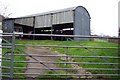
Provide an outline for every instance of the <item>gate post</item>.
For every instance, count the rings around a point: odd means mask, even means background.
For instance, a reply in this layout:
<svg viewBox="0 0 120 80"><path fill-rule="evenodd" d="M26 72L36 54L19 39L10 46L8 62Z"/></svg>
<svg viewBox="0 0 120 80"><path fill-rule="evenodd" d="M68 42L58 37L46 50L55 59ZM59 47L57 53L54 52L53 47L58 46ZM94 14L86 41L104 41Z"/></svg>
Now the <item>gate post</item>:
<svg viewBox="0 0 120 80"><path fill-rule="evenodd" d="M11 55L11 59L10 64L11 62L10 67L10 78L12 79L13 78L14 70L14 55L15 43L15 35L13 31L12 38L12 50Z"/></svg>

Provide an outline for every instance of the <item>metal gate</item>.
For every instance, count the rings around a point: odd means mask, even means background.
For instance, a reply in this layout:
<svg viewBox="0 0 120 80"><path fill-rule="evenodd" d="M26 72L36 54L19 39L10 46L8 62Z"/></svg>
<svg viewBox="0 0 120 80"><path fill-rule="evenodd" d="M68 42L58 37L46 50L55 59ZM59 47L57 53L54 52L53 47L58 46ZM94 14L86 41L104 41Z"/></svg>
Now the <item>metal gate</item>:
<svg viewBox="0 0 120 80"><path fill-rule="evenodd" d="M3 33L3 37L2 35L3 40L2 47L3 51L2 58L2 65L0 68L2 69L2 73L1 75L3 79L9 78L11 79L16 78L27 79L32 77L26 77L26 75L39 75L39 77L35 77L35 78L42 79L52 79L52 78L56 79L60 78L58 79L103 79L110 78L110 79L114 78L119 79L120 77L120 64L119 66L120 57L119 44L116 44L114 45L116 46L108 46L109 44L106 46L97 46L93 46L94 43L90 45L84 45L84 43L88 41L86 41L72 40L75 38L89 38L89 41L96 40L98 41L98 43L102 41L103 42L109 39L117 39L119 43L119 37L107 37L91 36L71 35L64 35L44 34L21 34L7 33ZM23 41L17 37L21 35L26 36L36 36L43 37L41 36L58 37L63 37L67 40L63 42L66 44L64 45L58 45L48 44L50 45L38 44L32 43L32 42L36 40L31 40L31 44L30 43L28 44L24 42L23 43L19 40ZM48 55L32 54L26 53L25 48L26 47L39 47L53 49L64 49L64 55ZM33 72L29 73L25 73L26 69L28 69L27 64L30 63L40 64L46 68L34 67L29 67L29 69L38 70L45 70L47 71L43 74ZM59 60L51 61L41 61L35 58L36 57L50 57L54 58L57 57L58 59ZM77 49L76 50L82 49L81 52L80 51L79 54L75 52L73 54L69 52L73 49ZM60 67L53 68L47 65L48 64L54 64L59 66ZM29 57L33 59L35 61L29 61L25 58L27 57ZM100 52L99 51L105 55L103 55L96 52ZM75 44L76 45L71 45L71 42ZM9 37L10 41L5 37ZM113 53L107 53L105 52L110 52L109 51ZM24 58L24 62L23 60L20 60L23 58ZM85 52L82 53L83 49ZM21 59L19 60L17 59L19 58ZM18 43L15 42L18 41L20 42L16 42Z"/></svg>

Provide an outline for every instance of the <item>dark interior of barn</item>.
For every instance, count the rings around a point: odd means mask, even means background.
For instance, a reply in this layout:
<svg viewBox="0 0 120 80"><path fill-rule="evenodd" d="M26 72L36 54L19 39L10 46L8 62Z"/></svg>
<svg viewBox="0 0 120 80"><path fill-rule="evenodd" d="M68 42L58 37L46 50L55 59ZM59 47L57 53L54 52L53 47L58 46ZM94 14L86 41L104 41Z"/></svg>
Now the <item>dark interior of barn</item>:
<svg viewBox="0 0 120 80"><path fill-rule="evenodd" d="M15 32L20 33L20 32L32 34L34 30L34 28L30 26L22 25L18 24L14 24L14 28ZM20 38L31 39L33 38L31 36L27 36L24 35L24 36Z"/></svg>
<svg viewBox="0 0 120 80"><path fill-rule="evenodd" d="M35 29L35 34L53 34L66 35L73 35L73 23L66 23L68 24L63 24L53 25L52 27L38 28ZM35 39L39 39L40 41L40 39L44 40L48 39L49 41L50 39L57 40L65 40L65 37L54 37L56 36L52 37L45 36L39 37L41 36L36 36Z"/></svg>
<svg viewBox="0 0 120 80"><path fill-rule="evenodd" d="M17 24L15 24L15 29L14 27L15 31L20 32L20 31L24 33L33 34L52 34L67 35L73 35L73 30L74 32L73 27L73 23L65 23L67 24L62 24L54 25L51 27L46 27L38 28L34 28L30 26L23 25ZM53 36L55 37L45 36L24 36L21 38L29 39L44 40L52 40L50 39L57 40L66 40L65 37L57 37Z"/></svg>

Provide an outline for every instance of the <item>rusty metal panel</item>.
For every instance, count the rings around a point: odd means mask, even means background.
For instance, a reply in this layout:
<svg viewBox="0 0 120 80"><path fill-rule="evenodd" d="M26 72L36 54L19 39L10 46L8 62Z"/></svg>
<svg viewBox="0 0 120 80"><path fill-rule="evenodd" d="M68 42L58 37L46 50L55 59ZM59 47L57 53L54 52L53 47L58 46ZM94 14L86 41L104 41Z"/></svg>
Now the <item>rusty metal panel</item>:
<svg viewBox="0 0 120 80"><path fill-rule="evenodd" d="M33 17L28 17L26 18L21 18L15 19L15 23L23 25L30 26L32 27L33 25Z"/></svg>
<svg viewBox="0 0 120 80"><path fill-rule="evenodd" d="M35 28L48 27L52 26L51 25L51 20L52 22L51 18L51 14L46 14L48 15L44 15L36 16L35 19Z"/></svg>
<svg viewBox="0 0 120 80"><path fill-rule="evenodd" d="M53 20L52 24L58 24L69 23L73 22L73 15L74 15L72 10L68 11L67 11L56 13L53 14Z"/></svg>

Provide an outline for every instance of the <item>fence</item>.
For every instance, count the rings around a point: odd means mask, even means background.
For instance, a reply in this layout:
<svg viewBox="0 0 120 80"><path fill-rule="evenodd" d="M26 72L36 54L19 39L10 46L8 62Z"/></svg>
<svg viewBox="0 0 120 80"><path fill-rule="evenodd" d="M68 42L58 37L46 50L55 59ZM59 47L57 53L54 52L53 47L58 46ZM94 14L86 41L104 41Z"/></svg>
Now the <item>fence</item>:
<svg viewBox="0 0 120 80"><path fill-rule="evenodd" d="M1 44L3 49L2 60L2 65L0 68L2 69L2 73L1 75L3 79L6 78L30 78L29 75L37 75L40 77L34 77L37 78L51 78L72 79L76 79L74 78L83 79L91 79L96 78L100 79L107 78L120 78L120 67L119 62L120 60L119 45L115 44L115 46L111 46L112 43L105 43L109 45L105 46L95 46L91 43L94 41L80 41L74 40L70 38L90 38L90 39L94 38L103 39L101 38L110 39L120 39L119 37L107 37L91 36L71 35L65 35L45 34L21 34L7 33L3 33L2 37L7 37L11 38L12 41L11 42L6 40L3 38L3 43ZM35 40L31 40L31 45L30 43L28 44L23 41L23 43L19 41L22 41L22 39L19 40L15 37L20 35L29 36L38 36L43 37L41 36L46 36L55 37L53 36L60 37L65 37L66 39L66 41L59 41L66 43L63 45L58 45L50 44L46 45L42 44L43 45L36 43L38 44L33 44L32 41L36 41ZM29 47L35 48L37 47L42 50L42 49L47 48L54 50L61 49L63 50L64 49L63 53L65 53L63 55L59 55L53 54L52 55L48 54L44 55L38 54L30 54L25 51L25 46L26 48ZM28 73L24 72L28 69L35 71L33 70L46 71L43 73L38 73L34 72ZM28 63L29 64L32 63L32 65L36 64L40 64L40 66L32 67L28 67ZM51 59L48 61L40 60L43 59L47 58L46 57ZM90 42L91 45L84 45L84 44L88 42ZM74 50L74 49L79 51L80 50L82 52L77 53ZM32 61L25 59L29 57L29 59L32 59ZM72 50L75 52L71 53L71 51ZM41 59L35 58L37 57L41 58ZM57 66L58 67L53 67L53 66ZM42 41L40 40L39 40L40 42ZM98 42L98 43L102 44L99 42ZM17 43L15 42L18 41ZM44 67L39 67L42 66ZM72 42L72 46L71 44ZM22 50L21 48L22 46Z"/></svg>

